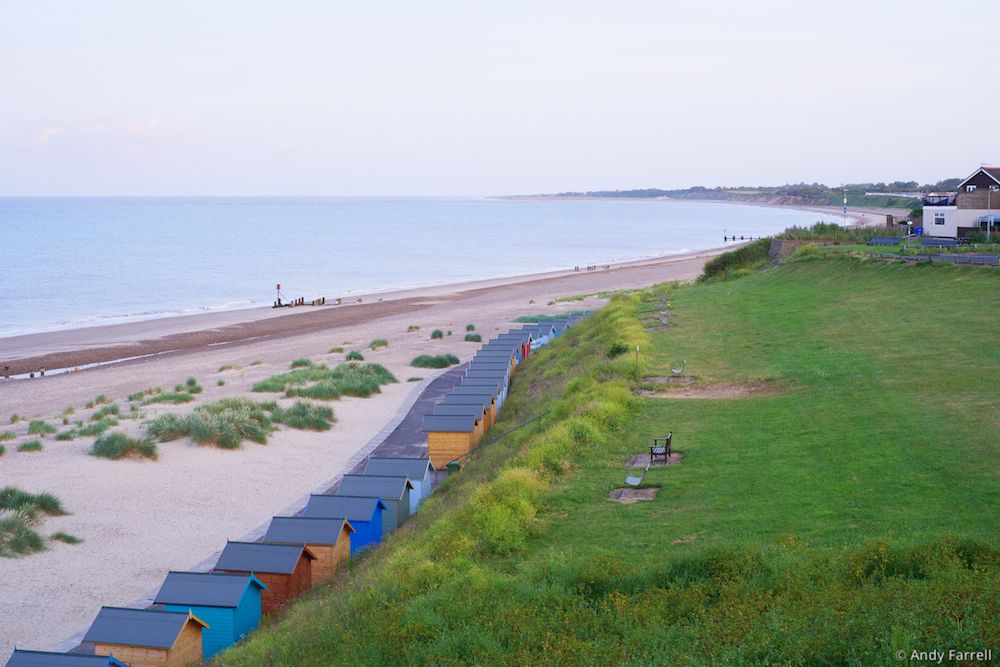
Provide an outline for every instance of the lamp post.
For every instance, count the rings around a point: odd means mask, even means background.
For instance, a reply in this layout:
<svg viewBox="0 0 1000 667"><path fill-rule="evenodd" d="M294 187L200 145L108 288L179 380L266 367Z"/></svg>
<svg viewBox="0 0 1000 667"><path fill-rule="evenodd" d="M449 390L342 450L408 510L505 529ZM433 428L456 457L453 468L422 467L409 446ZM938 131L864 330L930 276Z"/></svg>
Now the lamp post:
<svg viewBox="0 0 1000 667"><path fill-rule="evenodd" d="M997 191L1000 187L992 185L988 189L987 195L988 197L987 220L987 242L991 241L992 218L991 207L991 195L993 191Z"/></svg>

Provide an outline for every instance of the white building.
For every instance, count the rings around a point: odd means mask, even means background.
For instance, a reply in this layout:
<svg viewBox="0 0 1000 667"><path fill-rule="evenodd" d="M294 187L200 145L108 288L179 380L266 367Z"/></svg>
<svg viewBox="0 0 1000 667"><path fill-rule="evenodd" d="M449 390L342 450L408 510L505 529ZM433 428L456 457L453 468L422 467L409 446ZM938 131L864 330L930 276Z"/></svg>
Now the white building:
<svg viewBox="0 0 1000 667"><path fill-rule="evenodd" d="M933 237L957 238L975 231L984 231L991 227L989 220L1000 215L1000 167L989 167L985 166L980 168L960 184L956 193L932 193L925 196L923 203L923 235ZM994 219L992 226L992 231L997 231L1000 227Z"/></svg>

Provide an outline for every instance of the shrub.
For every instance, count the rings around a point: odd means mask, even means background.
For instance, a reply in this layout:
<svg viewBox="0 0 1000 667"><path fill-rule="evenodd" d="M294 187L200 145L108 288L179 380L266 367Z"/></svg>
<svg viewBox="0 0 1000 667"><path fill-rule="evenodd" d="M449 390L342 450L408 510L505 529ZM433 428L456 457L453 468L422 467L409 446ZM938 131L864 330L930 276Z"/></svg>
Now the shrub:
<svg viewBox="0 0 1000 667"><path fill-rule="evenodd" d="M329 354L342 353L344 352L344 348L339 346L335 347L330 348L328 352Z"/></svg>
<svg viewBox="0 0 1000 667"><path fill-rule="evenodd" d="M237 364L225 364L218 369L218 372L222 372L230 370L241 370L244 368Z"/></svg>
<svg viewBox="0 0 1000 667"><path fill-rule="evenodd" d="M77 429L75 431L75 435L88 437L93 436L100 435L109 428L117 425L118 421L111 418L104 418L99 421Z"/></svg>
<svg viewBox="0 0 1000 667"><path fill-rule="evenodd" d="M464 338L465 342L481 342L482 340L480 333L472 333L470 334L466 334Z"/></svg>
<svg viewBox="0 0 1000 667"><path fill-rule="evenodd" d="M313 365L312 361L306 358L294 359L291 363L291 368L298 368L309 367Z"/></svg>
<svg viewBox="0 0 1000 667"><path fill-rule="evenodd" d="M158 456L156 445L150 437L138 439L132 438L121 432L103 434L96 439L90 452L93 456L115 460L127 457L147 458L155 460Z"/></svg>
<svg viewBox="0 0 1000 667"><path fill-rule="evenodd" d="M351 350L353 351L348 352L345 358L348 361L363 361L364 358L361 352L356 350Z"/></svg>
<svg viewBox="0 0 1000 667"><path fill-rule="evenodd" d="M77 435L77 431L74 429L70 429L60 432L55 435L55 440L60 441L69 441L74 439Z"/></svg>
<svg viewBox="0 0 1000 667"><path fill-rule="evenodd" d="M145 397L161 393L163 391L161 387L157 386L157 387L148 388L128 395L128 401L142 401Z"/></svg>
<svg viewBox="0 0 1000 667"><path fill-rule="evenodd" d="M226 385L225 381L221 379L220 379L216 381L216 386L221 387Z"/></svg>
<svg viewBox="0 0 1000 667"><path fill-rule="evenodd" d="M13 424L17 423L20 419L19 415L15 413L11 415L10 420L9 420L11 424Z"/></svg>
<svg viewBox="0 0 1000 667"><path fill-rule="evenodd" d="M106 395L102 394L96 397L93 401L94 405L100 405L104 404L111 403L111 401Z"/></svg>
<svg viewBox="0 0 1000 667"><path fill-rule="evenodd" d="M28 433L32 435L37 435L44 436L53 433L57 431L56 427L50 425L43 420L32 420L29 424Z"/></svg>
<svg viewBox="0 0 1000 667"><path fill-rule="evenodd" d="M465 328L466 331L469 332L475 331L475 325L473 324L467 324Z"/></svg>
<svg viewBox="0 0 1000 667"><path fill-rule="evenodd" d="M423 368L445 368L459 363L459 359L452 354L434 355L421 355L414 358L410 363L411 366Z"/></svg>
<svg viewBox="0 0 1000 667"><path fill-rule="evenodd" d="M34 452L41 451L43 448L42 442L36 439L22 443L17 446L17 451L22 452Z"/></svg>
<svg viewBox="0 0 1000 667"><path fill-rule="evenodd" d="M443 331L439 329L435 329L431 334L431 339L441 339L445 336L444 335Z"/></svg>
<svg viewBox="0 0 1000 667"><path fill-rule="evenodd" d="M191 394L199 394L204 390L197 382L195 378L189 377L184 384L179 384L175 385L175 393L180 394L184 393Z"/></svg>
<svg viewBox="0 0 1000 667"><path fill-rule="evenodd" d="M376 350L382 347L387 347L389 344L388 340L380 338L372 340L369 346L371 350Z"/></svg>
<svg viewBox="0 0 1000 667"><path fill-rule="evenodd" d="M769 253L771 242L771 238L764 238L750 243L735 250L720 254L707 262L704 267L702 276L698 280L703 282L712 279L724 279L730 277L733 272L740 269L753 269L761 267L769 261Z"/></svg>
<svg viewBox="0 0 1000 667"><path fill-rule="evenodd" d="M628 345L619 342L615 342L610 345L607 352L607 358L615 358L622 355L627 353L630 349Z"/></svg>
<svg viewBox="0 0 1000 667"><path fill-rule="evenodd" d="M806 243L796 248L792 255L795 258L811 256L815 256L819 254L819 248L813 243Z"/></svg>
<svg viewBox="0 0 1000 667"><path fill-rule="evenodd" d="M82 542L82 539L71 534L64 532L60 531L55 533L51 537L51 539L69 544L78 544Z"/></svg>
<svg viewBox="0 0 1000 667"><path fill-rule="evenodd" d="M90 421L99 421L112 415L117 416L121 412L117 403L108 405L94 412L90 417Z"/></svg>
<svg viewBox="0 0 1000 667"><path fill-rule="evenodd" d="M0 509L11 510L17 510L27 507L33 508L51 516L63 515L67 514L57 497L49 493L31 494L10 485L0 490Z"/></svg>
<svg viewBox="0 0 1000 667"><path fill-rule="evenodd" d="M284 424L292 428L319 431L325 431L330 429L336 420L332 409L328 407L300 401L287 409L277 408L272 413L273 422Z"/></svg>
<svg viewBox="0 0 1000 667"><path fill-rule="evenodd" d="M15 433L11 431L4 431L0 433L0 442L12 440L16 437Z"/></svg>
<svg viewBox="0 0 1000 667"><path fill-rule="evenodd" d="M172 440L189 435L195 443L229 449L237 448L246 438L264 445L274 428L268 411L278 409L275 403L260 403L240 398L229 398L199 407L191 414L183 417L173 414L161 415L147 426L147 435L161 442Z"/></svg>
<svg viewBox="0 0 1000 667"><path fill-rule="evenodd" d="M68 417L74 414L76 409L72 406L68 406L62 411L61 415L64 417Z"/></svg>

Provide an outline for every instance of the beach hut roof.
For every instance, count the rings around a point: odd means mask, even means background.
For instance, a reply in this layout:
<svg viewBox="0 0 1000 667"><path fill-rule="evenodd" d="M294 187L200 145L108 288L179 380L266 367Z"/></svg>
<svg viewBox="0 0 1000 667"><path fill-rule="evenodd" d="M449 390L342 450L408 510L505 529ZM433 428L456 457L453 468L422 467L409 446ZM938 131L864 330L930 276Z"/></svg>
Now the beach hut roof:
<svg viewBox="0 0 1000 667"><path fill-rule="evenodd" d="M424 418L422 431L427 432L454 432L465 433L472 432L475 428L476 419L474 415L429 415Z"/></svg>
<svg viewBox="0 0 1000 667"><path fill-rule="evenodd" d="M384 498L401 499L407 488L412 489L413 485L407 477L403 476L348 475L344 475L340 486L339 491L348 495L365 495Z"/></svg>
<svg viewBox="0 0 1000 667"><path fill-rule="evenodd" d="M479 369L494 370L502 370L506 372L510 369L510 363L503 357L484 357L482 358L475 358L469 362L469 370Z"/></svg>
<svg viewBox="0 0 1000 667"><path fill-rule="evenodd" d="M370 521L378 507L385 511L386 507L379 497L340 495L321 495L313 494L310 498L302 513L303 518L343 518L349 521Z"/></svg>
<svg viewBox="0 0 1000 667"><path fill-rule="evenodd" d="M261 581L251 574L231 574L204 572L182 572L170 571L154 600L154 604L170 604L234 608L238 606L247 586L254 586L263 590L267 588Z"/></svg>
<svg viewBox="0 0 1000 667"><path fill-rule="evenodd" d="M454 394L449 394L437 405L478 405L485 409L490 407L494 398L492 395L476 395Z"/></svg>
<svg viewBox="0 0 1000 667"><path fill-rule="evenodd" d="M336 518L304 517L273 517L264 538L265 542L278 543L294 543L324 545L333 545L337 543L345 525L350 533L355 530L346 519L340 517Z"/></svg>
<svg viewBox="0 0 1000 667"><path fill-rule="evenodd" d="M461 416L470 415L477 419L482 417L486 407L479 403L453 404L455 403L439 403L434 406L432 415L437 416Z"/></svg>
<svg viewBox="0 0 1000 667"><path fill-rule="evenodd" d="M435 470L429 458L378 457L372 457L366 462L365 475L378 475L405 476L411 479L423 479L428 471L432 472Z"/></svg>
<svg viewBox="0 0 1000 667"><path fill-rule="evenodd" d="M478 387L490 390L498 394L502 388L504 383L502 379L495 376L488 377L484 377L476 375L466 376L461 379L460 383L455 389L463 387Z"/></svg>
<svg viewBox="0 0 1000 667"><path fill-rule="evenodd" d="M481 347L476 356L491 354L501 355L502 354L509 354L513 356L521 345L519 341L510 340L494 339Z"/></svg>
<svg viewBox="0 0 1000 667"><path fill-rule="evenodd" d="M16 649L6 663L6 667L130 667L126 664L111 656L82 654L74 653L64 653Z"/></svg>
<svg viewBox="0 0 1000 667"><path fill-rule="evenodd" d="M84 636L83 641L96 643L128 645L160 649L170 649L188 622L192 620L204 627L209 626L192 614L185 612L173 612L113 607L102 607L98 615Z"/></svg>
<svg viewBox="0 0 1000 667"><path fill-rule="evenodd" d="M531 331L523 330L511 330L507 332L499 334L493 339L499 341L506 341L511 340L522 341L533 338L533 334Z"/></svg>
<svg viewBox="0 0 1000 667"><path fill-rule="evenodd" d="M499 387L499 382L497 386L492 388L488 386L471 384L462 384L451 388L449 396L464 395L482 396L491 399L495 398L498 393Z"/></svg>
<svg viewBox="0 0 1000 667"><path fill-rule="evenodd" d="M251 542L241 542L229 541L216 564L216 569L291 575L303 554L309 559L315 560L316 556L303 544L274 544Z"/></svg>
<svg viewBox="0 0 1000 667"><path fill-rule="evenodd" d="M470 366L465 375L464 378L493 378L498 379L502 382L507 377L508 373L507 368L484 368L480 366Z"/></svg>

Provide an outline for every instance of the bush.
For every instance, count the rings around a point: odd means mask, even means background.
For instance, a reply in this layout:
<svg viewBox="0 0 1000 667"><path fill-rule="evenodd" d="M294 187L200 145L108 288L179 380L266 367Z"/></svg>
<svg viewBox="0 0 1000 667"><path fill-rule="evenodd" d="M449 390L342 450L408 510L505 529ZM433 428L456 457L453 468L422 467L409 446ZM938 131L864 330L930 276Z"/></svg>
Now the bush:
<svg viewBox="0 0 1000 667"><path fill-rule="evenodd" d="M771 242L771 238L764 238L752 242L735 250L720 254L707 262L704 267L703 273L698 280L703 282L712 279L724 279L730 277L733 272L740 269L753 269L761 267L769 261L769 253Z"/></svg>
<svg viewBox="0 0 1000 667"><path fill-rule="evenodd" d="M100 405L104 404L111 403L111 401L106 395L102 394L96 397L93 401L94 405Z"/></svg>
<svg viewBox="0 0 1000 667"><path fill-rule="evenodd" d="M441 339L445 336L444 335L443 331L439 329L435 329L431 334L431 339Z"/></svg>
<svg viewBox="0 0 1000 667"><path fill-rule="evenodd" d="M143 402L144 405L158 403L179 404L194 401L194 397L191 393L183 392L161 393L146 398Z"/></svg>
<svg viewBox="0 0 1000 667"><path fill-rule="evenodd" d="M356 350L352 350L346 354L345 359L348 361L363 361L364 358L361 352Z"/></svg>
<svg viewBox="0 0 1000 667"><path fill-rule="evenodd" d="M11 431L4 431L0 433L0 442L12 440L16 437L15 433Z"/></svg>
<svg viewBox="0 0 1000 667"><path fill-rule="evenodd" d="M133 402L142 401L148 396L156 394L162 393L162 388L157 386L157 387L148 388L128 395L128 400Z"/></svg>
<svg viewBox="0 0 1000 667"><path fill-rule="evenodd" d="M0 557L18 556L38 552L44 550L44 542L39 534L32 530L32 526L37 524L37 517L19 512L6 516L0 516Z"/></svg>
<svg viewBox="0 0 1000 667"><path fill-rule="evenodd" d="M466 331L469 332L475 331L475 325L473 324L467 324L465 328Z"/></svg>
<svg viewBox="0 0 1000 667"><path fill-rule="evenodd" d="M157 459L157 450L156 445L150 437L138 439L132 438L121 432L100 435L95 441L90 452L92 456L116 460L126 457Z"/></svg>
<svg viewBox="0 0 1000 667"><path fill-rule="evenodd" d="M397 381L385 368L377 364L366 364L344 363L333 369L321 364L298 369L271 377L254 385L253 390L257 392L285 392L286 396L330 400L336 399L343 395L366 397L379 392L379 385Z"/></svg>
<svg viewBox="0 0 1000 667"><path fill-rule="evenodd" d="M459 363L459 359L452 354L434 355L421 355L414 358L410 363L411 366L423 368L445 368Z"/></svg>
<svg viewBox="0 0 1000 667"><path fill-rule="evenodd" d="M630 347L627 345L619 342L615 342L610 345L607 352L607 358L615 358L624 354L630 351Z"/></svg>
<svg viewBox="0 0 1000 667"><path fill-rule="evenodd" d="M339 353L343 353L345 348L338 346L337 347L333 347L329 349L328 353L330 354Z"/></svg>
<svg viewBox="0 0 1000 667"><path fill-rule="evenodd" d="M466 334L464 338L465 342L477 342L477 343L482 341L481 335L478 333L472 333L470 334Z"/></svg>
<svg viewBox="0 0 1000 667"><path fill-rule="evenodd" d="M220 379L216 381L216 386L221 387L226 385L225 381L221 379Z"/></svg>
<svg viewBox="0 0 1000 667"><path fill-rule="evenodd" d="M17 447L17 451L22 452L35 452L40 451L44 448L40 440L31 440L18 445Z"/></svg>
<svg viewBox="0 0 1000 667"><path fill-rule="evenodd" d="M292 361L291 364L291 368L300 368L309 367L313 365L312 361L306 358L300 358Z"/></svg>
<svg viewBox="0 0 1000 667"><path fill-rule="evenodd" d="M56 427L50 425L43 420L33 420L29 423L28 432L29 434L43 436L53 433L57 431Z"/></svg>
<svg viewBox="0 0 1000 667"><path fill-rule="evenodd" d="M77 435L77 431L74 429L70 429L60 432L55 435L55 440L60 441L70 441L74 439Z"/></svg>
<svg viewBox="0 0 1000 667"><path fill-rule="evenodd" d="M81 428L75 429L75 436L83 436L87 437L99 435L101 434L109 428L117 425L118 421L111 418L105 418Z"/></svg>
<svg viewBox="0 0 1000 667"><path fill-rule="evenodd" d="M17 510L27 507L40 511L51 516L67 515L57 497L49 493L32 494L11 486L0 489L0 509L9 510Z"/></svg>
<svg viewBox="0 0 1000 667"><path fill-rule="evenodd" d="M376 350L382 347L387 347L389 344L388 340L379 338L372 340L369 346L371 350Z"/></svg>

